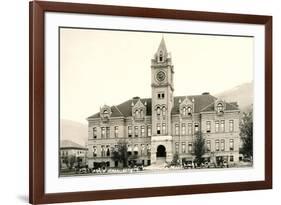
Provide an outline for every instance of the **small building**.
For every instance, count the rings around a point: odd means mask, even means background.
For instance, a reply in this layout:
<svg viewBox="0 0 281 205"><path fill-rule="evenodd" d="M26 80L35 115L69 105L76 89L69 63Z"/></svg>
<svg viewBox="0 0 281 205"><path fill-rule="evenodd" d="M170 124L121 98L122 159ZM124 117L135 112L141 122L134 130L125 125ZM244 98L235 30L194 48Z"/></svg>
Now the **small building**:
<svg viewBox="0 0 281 205"><path fill-rule="evenodd" d="M67 158L68 160L72 157L74 157L75 160L74 167L78 165L86 165L87 163L87 148L74 142L70 140L62 140L60 144L60 152L61 168L67 167L65 161Z"/></svg>

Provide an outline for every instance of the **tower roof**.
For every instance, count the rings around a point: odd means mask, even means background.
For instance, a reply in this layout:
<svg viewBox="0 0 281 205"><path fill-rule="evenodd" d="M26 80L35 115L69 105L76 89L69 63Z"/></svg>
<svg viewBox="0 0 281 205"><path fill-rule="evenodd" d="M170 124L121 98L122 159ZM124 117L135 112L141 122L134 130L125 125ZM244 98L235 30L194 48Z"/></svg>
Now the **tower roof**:
<svg viewBox="0 0 281 205"><path fill-rule="evenodd" d="M161 51L165 53L167 53L167 51L165 41L163 35L162 38L158 48L157 53L159 53Z"/></svg>

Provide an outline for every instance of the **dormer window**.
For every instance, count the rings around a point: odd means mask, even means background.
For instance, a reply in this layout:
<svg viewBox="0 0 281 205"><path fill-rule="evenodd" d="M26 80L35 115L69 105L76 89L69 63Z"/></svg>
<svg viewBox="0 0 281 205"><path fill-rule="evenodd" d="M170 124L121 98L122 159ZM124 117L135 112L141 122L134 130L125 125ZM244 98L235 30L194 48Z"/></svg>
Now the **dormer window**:
<svg viewBox="0 0 281 205"><path fill-rule="evenodd" d="M223 111L223 107L222 103L218 103L217 106L217 110L218 112L222 112Z"/></svg>
<svg viewBox="0 0 281 205"><path fill-rule="evenodd" d="M135 113L136 118L139 118L140 117L139 110L136 110Z"/></svg>
<svg viewBox="0 0 281 205"><path fill-rule="evenodd" d="M185 106L183 109L183 115L186 116L186 111L187 111Z"/></svg>

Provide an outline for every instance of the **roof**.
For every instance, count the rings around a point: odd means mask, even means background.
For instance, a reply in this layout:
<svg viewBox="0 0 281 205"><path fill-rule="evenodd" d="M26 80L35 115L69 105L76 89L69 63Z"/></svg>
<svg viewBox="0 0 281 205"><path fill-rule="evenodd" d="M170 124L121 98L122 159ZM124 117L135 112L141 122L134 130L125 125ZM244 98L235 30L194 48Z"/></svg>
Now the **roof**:
<svg viewBox="0 0 281 205"><path fill-rule="evenodd" d="M178 96L174 97L174 106L172 109L172 115L175 114L179 114L180 101L181 102L183 102L185 98L187 98L191 101L194 100L194 112L197 113L210 111L214 111L214 103L217 98L207 93L207 94L198 95L186 96ZM135 105L139 99L140 99L143 104L147 103L146 104L146 115L149 116L151 115L151 98L134 98L129 100L128 100L118 105L110 107L112 112L111 117L128 117L132 116L132 101ZM238 106L237 103L233 102L229 103L226 102L226 106L225 110L238 110ZM90 118L97 118L101 117L99 112L89 117Z"/></svg>
<svg viewBox="0 0 281 205"><path fill-rule="evenodd" d="M60 144L60 148L64 148L65 150L65 148L72 149L82 149L86 150L88 148L81 146L83 145L80 145L70 140L62 140Z"/></svg>

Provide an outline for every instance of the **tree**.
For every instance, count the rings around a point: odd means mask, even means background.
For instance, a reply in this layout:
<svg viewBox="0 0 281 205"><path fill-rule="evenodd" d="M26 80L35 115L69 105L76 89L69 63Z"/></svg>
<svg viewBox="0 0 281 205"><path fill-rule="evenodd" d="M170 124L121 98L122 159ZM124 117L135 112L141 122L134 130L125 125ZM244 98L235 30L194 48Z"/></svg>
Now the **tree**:
<svg viewBox="0 0 281 205"><path fill-rule="evenodd" d="M123 166L123 167L127 167L127 163L129 158L128 151L128 145L127 141L123 140L119 140L117 145L117 149L113 150L111 158L115 161L122 162Z"/></svg>
<svg viewBox="0 0 281 205"><path fill-rule="evenodd" d="M76 161L76 156L72 155L68 156L64 156L63 159L63 164L64 162L70 171L73 167Z"/></svg>
<svg viewBox="0 0 281 205"><path fill-rule="evenodd" d="M180 165L179 158L179 154L176 152L173 156L173 158L171 164L171 165L175 165L176 166Z"/></svg>
<svg viewBox="0 0 281 205"><path fill-rule="evenodd" d="M244 156L252 159L253 155L253 115L252 110L247 113L243 113L243 117L240 123L240 135L243 145L242 143L242 147L241 151Z"/></svg>
<svg viewBox="0 0 281 205"><path fill-rule="evenodd" d="M205 140L203 136L202 132L198 131L195 135L194 149L195 157L195 162L196 160L197 164L199 164L203 163L204 160L202 156L205 154Z"/></svg>

